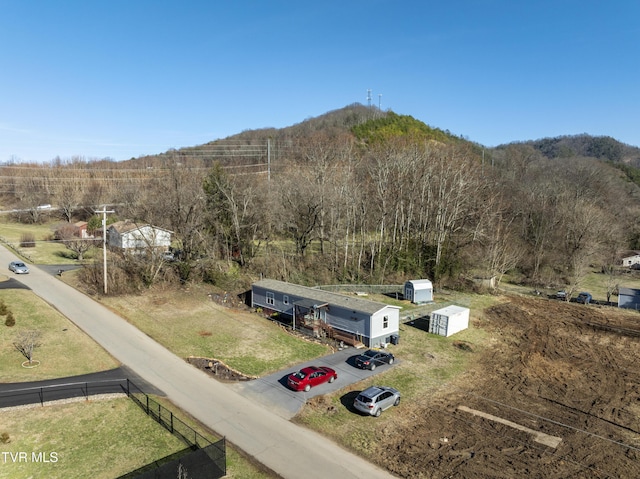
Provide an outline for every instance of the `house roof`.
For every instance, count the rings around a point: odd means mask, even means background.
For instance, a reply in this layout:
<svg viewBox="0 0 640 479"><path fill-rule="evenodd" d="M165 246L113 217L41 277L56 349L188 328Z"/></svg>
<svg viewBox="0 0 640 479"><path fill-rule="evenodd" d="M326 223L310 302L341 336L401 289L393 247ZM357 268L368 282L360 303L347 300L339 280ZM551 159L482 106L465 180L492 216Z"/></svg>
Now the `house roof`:
<svg viewBox="0 0 640 479"><path fill-rule="evenodd" d="M420 279L418 280L411 280L407 281L407 283L411 283L414 287L414 288L421 289L430 288L432 287L432 283L430 280L426 279Z"/></svg>
<svg viewBox="0 0 640 479"><path fill-rule="evenodd" d="M450 316L458 314L467 311L469 311L469 308L459 306L455 305L450 305L432 312L431 314L438 314L444 316Z"/></svg>
<svg viewBox="0 0 640 479"><path fill-rule="evenodd" d="M309 299L320 304L325 303L369 314L373 314L385 308L402 309L397 306L388 305L384 303L372 301L365 299L359 298L294 284L272 279L264 279L254 283L253 285L268 290L276 291L300 297Z"/></svg>
<svg viewBox="0 0 640 479"><path fill-rule="evenodd" d="M166 231L172 234L172 232L163 228L151 225L147 223L138 223L134 221L130 220L126 220L122 221L119 221L109 225L108 229L112 228L116 230L120 234L126 233L132 231L141 229L145 227L153 228L153 229Z"/></svg>
<svg viewBox="0 0 640 479"><path fill-rule="evenodd" d="M640 289L639 289L620 287L618 293L619 296L623 295L626 296L640 296Z"/></svg>

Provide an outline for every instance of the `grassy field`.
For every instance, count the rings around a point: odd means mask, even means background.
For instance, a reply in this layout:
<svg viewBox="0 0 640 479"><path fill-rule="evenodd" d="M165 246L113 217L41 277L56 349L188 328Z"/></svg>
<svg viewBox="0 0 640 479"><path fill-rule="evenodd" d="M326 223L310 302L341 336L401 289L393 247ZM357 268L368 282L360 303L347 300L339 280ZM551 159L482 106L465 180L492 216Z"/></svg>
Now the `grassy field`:
<svg viewBox="0 0 640 479"><path fill-rule="evenodd" d="M213 302L208 296L209 289L205 286L192 286L187 289L175 290L154 290L140 296L107 297L103 299L104 304L116 311L138 328L181 357L196 356L218 359L247 375L259 376L330 353L330 349L326 346L293 337L275 324L250 312L228 309Z"/></svg>
<svg viewBox="0 0 640 479"><path fill-rule="evenodd" d="M27 453L27 461L12 461L10 455L6 461L0 455L0 479L29 478L78 478L111 479L184 449L186 444L174 436L147 415L127 397L116 399L85 401L26 409L0 410L0 434L8 433L10 442L1 446L1 451L9 453ZM243 479L265 479L273 477L227 445L227 477ZM33 462L31 453L43 453L51 462ZM170 409L176 410L171 404L159 398L154 398ZM206 431L198 430L206 437L212 440L217 439ZM186 420L194 429L199 427ZM185 416L179 415L181 420L185 420Z"/></svg>
<svg viewBox="0 0 640 479"><path fill-rule="evenodd" d="M61 222L51 222L40 224L24 224L13 222L5 215L0 215L0 239L6 243L29 263L49 265L50 264L78 264L74 254L61 243L52 240L55 226ZM21 237L26 234L31 235L35 241L35 247L24 248L20 246ZM84 259L90 259L98 250L85 252Z"/></svg>
<svg viewBox="0 0 640 479"><path fill-rule="evenodd" d="M185 444L147 416L143 411L128 398L107 400L86 401L16 410L0 411L0 432L9 434L10 442L1 446L3 451L15 453L26 452L29 460L20 462L4 461L0 467L0 478L34 477L61 478L114 478L185 448ZM57 462L34 462L31 454L40 452L50 459L54 452Z"/></svg>
<svg viewBox="0 0 640 479"><path fill-rule="evenodd" d="M4 324L7 316L0 316L0 377L3 382L21 382L70 376L95 372L114 368L119 365L111 356L57 311L28 290L0 289L0 298L12 313L16 322L12 328ZM12 345L18 335L23 330L37 330L41 333L39 341L41 346L35 348L33 358L41 362L33 368L26 368L21 365L27 359Z"/></svg>

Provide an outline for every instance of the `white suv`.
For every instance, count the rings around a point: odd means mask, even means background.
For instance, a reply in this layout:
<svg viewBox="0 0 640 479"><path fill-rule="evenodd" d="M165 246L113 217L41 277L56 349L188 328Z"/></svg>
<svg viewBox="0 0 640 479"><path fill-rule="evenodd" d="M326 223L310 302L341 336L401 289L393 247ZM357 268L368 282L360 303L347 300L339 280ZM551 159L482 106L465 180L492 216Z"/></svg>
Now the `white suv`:
<svg viewBox="0 0 640 479"><path fill-rule="evenodd" d="M379 386L372 386L361 392L354 401L354 407L359 411L377 417L379 417L382 411L394 406L399 406L401 396L399 391L391 387Z"/></svg>

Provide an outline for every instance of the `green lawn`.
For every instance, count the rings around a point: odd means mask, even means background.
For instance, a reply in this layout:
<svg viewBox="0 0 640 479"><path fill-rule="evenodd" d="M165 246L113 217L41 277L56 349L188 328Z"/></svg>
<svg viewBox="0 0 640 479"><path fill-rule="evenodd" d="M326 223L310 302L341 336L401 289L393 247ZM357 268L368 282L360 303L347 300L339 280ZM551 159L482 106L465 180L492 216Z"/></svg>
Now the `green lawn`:
<svg viewBox="0 0 640 479"><path fill-rule="evenodd" d="M0 289L0 298L15 318L15 324L12 328L5 325L6 315L0 317L0 377L3 382L22 382L85 374L115 368L119 364L110 355L59 312L28 290L8 289ZM36 330L40 332L40 346L35 348L33 358L41 362L36 368L26 368L21 365L27 359L15 348L14 343L20 332L25 330Z"/></svg>
<svg viewBox="0 0 640 479"><path fill-rule="evenodd" d="M0 465L0 478L78 478L111 479L141 467L149 463L184 449L186 445L149 417L129 399L124 397L119 399L86 401L16 410L0 410L0 434L5 433L9 435L10 443L2 445L2 451L15 454L26 453L27 461L12 462L10 455ZM32 458L32 453L43 453L51 462L35 462Z"/></svg>
<svg viewBox="0 0 640 479"><path fill-rule="evenodd" d="M52 239L56 225L60 224L62 221L52 221L41 224L24 224L13 222L4 215L0 217L0 240L11 247L18 254L22 256L27 262L35 264L76 264L75 253L67 249L63 244ZM35 247L21 247L20 244L23 235L30 235L35 241ZM88 259L97 254L96 250L85 253L84 258Z"/></svg>

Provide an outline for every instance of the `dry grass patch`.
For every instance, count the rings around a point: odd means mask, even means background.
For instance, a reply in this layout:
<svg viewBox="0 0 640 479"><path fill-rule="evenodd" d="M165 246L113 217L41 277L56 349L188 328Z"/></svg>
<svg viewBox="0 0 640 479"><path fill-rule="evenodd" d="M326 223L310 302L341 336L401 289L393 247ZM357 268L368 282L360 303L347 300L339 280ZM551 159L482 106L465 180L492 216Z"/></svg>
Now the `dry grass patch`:
<svg viewBox="0 0 640 479"><path fill-rule="evenodd" d="M211 289L204 286L191 286L185 289L173 290L163 289L152 290L144 294L103 298L104 304L124 317L138 328L179 356L185 358L190 356L214 358L245 374L258 376L330 353L329 347L304 341L290 335L277 325L250 311L226 308L212 301L209 297Z"/></svg>

